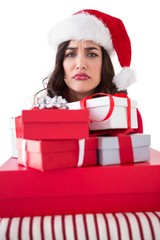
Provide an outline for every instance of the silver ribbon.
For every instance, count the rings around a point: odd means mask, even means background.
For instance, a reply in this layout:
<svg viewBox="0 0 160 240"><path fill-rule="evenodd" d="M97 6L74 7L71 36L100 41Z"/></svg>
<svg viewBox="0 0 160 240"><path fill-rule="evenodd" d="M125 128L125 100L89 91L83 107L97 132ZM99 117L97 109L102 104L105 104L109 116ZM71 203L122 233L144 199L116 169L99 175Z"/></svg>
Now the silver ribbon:
<svg viewBox="0 0 160 240"><path fill-rule="evenodd" d="M38 99L36 105L34 106L40 108L38 109L51 108L66 109L68 108L67 103L67 101L63 98L61 97L63 96L55 96L52 98L46 95L47 96L42 96L42 97Z"/></svg>

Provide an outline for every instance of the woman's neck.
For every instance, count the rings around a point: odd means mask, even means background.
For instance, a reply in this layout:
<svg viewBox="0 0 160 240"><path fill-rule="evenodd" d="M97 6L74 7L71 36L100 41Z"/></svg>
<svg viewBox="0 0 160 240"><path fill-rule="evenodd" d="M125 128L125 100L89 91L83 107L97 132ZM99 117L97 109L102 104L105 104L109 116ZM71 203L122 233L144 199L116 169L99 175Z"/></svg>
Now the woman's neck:
<svg viewBox="0 0 160 240"><path fill-rule="evenodd" d="M95 92L93 90L89 92L85 93L87 92L83 93L78 93L71 90L68 90L67 97L68 101L70 102L79 101L84 98L93 94Z"/></svg>

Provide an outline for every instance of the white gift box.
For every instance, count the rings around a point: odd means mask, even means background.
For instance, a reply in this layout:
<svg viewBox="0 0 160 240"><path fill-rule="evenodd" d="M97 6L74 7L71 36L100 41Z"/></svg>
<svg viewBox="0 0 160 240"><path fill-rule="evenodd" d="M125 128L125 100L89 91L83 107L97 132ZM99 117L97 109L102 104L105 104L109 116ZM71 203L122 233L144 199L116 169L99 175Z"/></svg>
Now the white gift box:
<svg viewBox="0 0 160 240"><path fill-rule="evenodd" d="M118 137L108 137L104 136L106 137L98 137L98 164L101 165L107 165L122 164L122 162L120 158L120 149ZM150 159L150 150L151 140L151 136L147 134L142 134L137 133L133 134L127 135L131 137L131 141L133 152L133 161L134 163L139 162L149 161ZM127 148L130 148L127 144L124 146L126 149L126 158L128 158L128 163L130 163L130 156L128 152L127 154Z"/></svg>
<svg viewBox="0 0 160 240"><path fill-rule="evenodd" d="M90 121L91 119L90 126L90 130L114 129L127 129L128 127L128 120L127 107L128 105L127 98L117 97L112 97L114 101L114 106L113 111L111 115L107 120L103 120L106 116L110 110L110 100L108 96L104 96L102 97L94 98L86 100L86 108L88 108L90 115ZM131 104L130 113L131 125L130 127L135 129L138 128L137 113L137 101L133 100L130 100ZM81 107L80 101L75 101L77 102L72 102L67 104L70 110L71 109L80 109Z"/></svg>
<svg viewBox="0 0 160 240"><path fill-rule="evenodd" d="M12 157L16 158L18 157L18 153L16 145L16 134L15 123L15 119L14 117L10 117L9 120L9 128L11 132L11 141L12 153Z"/></svg>

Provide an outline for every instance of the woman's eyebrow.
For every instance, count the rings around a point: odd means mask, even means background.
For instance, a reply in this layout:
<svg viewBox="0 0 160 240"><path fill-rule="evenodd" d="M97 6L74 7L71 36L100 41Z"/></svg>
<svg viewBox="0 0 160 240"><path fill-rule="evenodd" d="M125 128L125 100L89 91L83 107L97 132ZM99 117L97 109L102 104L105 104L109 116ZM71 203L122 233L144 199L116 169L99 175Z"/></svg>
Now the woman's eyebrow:
<svg viewBox="0 0 160 240"><path fill-rule="evenodd" d="M76 47L67 47L66 50L75 50L79 48Z"/></svg>
<svg viewBox="0 0 160 240"><path fill-rule="evenodd" d="M99 51L99 49L95 47L87 47L83 49L88 50L95 50ZM67 47L66 50L77 50L79 48L75 47Z"/></svg>
<svg viewBox="0 0 160 240"><path fill-rule="evenodd" d="M99 51L99 49L95 47L86 47L85 50L95 50Z"/></svg>

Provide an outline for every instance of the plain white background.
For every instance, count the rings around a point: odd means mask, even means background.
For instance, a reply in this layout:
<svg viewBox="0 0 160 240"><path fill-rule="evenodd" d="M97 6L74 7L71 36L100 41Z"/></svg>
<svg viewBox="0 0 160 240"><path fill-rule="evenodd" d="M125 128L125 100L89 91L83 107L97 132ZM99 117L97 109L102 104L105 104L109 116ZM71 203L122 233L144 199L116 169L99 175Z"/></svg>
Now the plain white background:
<svg viewBox="0 0 160 240"><path fill-rule="evenodd" d="M160 151L159 132L160 134L160 121L159 106L160 100L159 87L160 78L159 74L160 36L159 24L160 20L158 0L147 1L109 0L83 0L79 1L71 0L13 0L2 0L0 4L0 85L1 89L0 94L0 164L6 161L11 155L11 138L9 126L9 117L19 115L22 109L27 107L26 103L33 94L42 88L42 79L52 70L54 57L53 51L48 44L47 34L51 27L58 21L69 16L75 12L86 8L90 8L99 10L122 19L126 27L132 43L132 62L131 67L137 71L137 82L128 89L130 97L138 101L138 107L142 115L144 124L144 133L151 134L151 146Z"/></svg>

